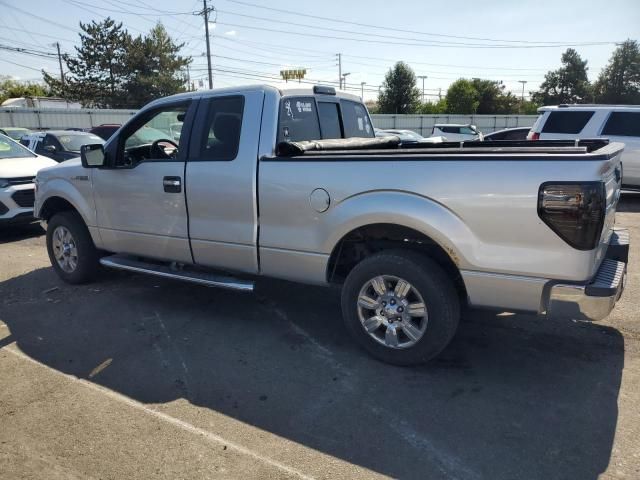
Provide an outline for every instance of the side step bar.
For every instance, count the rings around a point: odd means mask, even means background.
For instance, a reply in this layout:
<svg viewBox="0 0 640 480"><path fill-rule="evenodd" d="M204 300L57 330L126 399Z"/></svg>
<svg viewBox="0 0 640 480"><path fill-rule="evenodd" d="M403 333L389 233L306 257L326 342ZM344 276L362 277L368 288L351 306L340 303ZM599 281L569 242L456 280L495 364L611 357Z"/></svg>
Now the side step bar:
<svg viewBox="0 0 640 480"><path fill-rule="evenodd" d="M129 256L121 255L113 255L99 259L100 263L105 267L152 275L165 278L184 281L212 287L216 287L248 292L252 292L254 288L254 282L242 280L227 276L213 274L196 271L174 270L167 265L161 264L148 263Z"/></svg>

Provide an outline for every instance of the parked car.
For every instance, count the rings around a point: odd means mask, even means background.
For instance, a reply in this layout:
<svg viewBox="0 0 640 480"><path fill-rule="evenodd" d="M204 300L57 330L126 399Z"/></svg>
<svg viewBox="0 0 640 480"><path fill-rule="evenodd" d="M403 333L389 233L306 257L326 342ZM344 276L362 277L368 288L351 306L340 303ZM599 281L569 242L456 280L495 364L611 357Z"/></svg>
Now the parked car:
<svg viewBox="0 0 640 480"><path fill-rule="evenodd" d="M625 144L625 150L622 157L623 171L623 188L640 190L640 105L617 106L613 105L588 105L570 105L546 106L537 110L540 114L527 138L534 140L550 139L601 138L608 138Z"/></svg>
<svg viewBox="0 0 640 480"><path fill-rule="evenodd" d="M89 130L90 133L97 135L102 138L106 141L121 127L121 124L103 124L98 126L94 127Z"/></svg>
<svg viewBox="0 0 640 480"><path fill-rule="evenodd" d="M33 213L34 193L34 178L39 169L57 164L53 160L35 154L5 135L0 134L0 226L34 221Z"/></svg>
<svg viewBox="0 0 640 480"><path fill-rule="evenodd" d="M8 136L14 140L19 141L22 136L32 133L32 131L26 128L18 127L4 127L0 129L0 134Z"/></svg>
<svg viewBox="0 0 640 480"><path fill-rule="evenodd" d="M437 136L442 136L446 137L447 141L456 141L483 140L483 134L474 125L468 124L435 124L432 130L432 137Z"/></svg>
<svg viewBox="0 0 640 480"><path fill-rule="evenodd" d="M80 156L80 149L83 144L101 144L105 141L97 136L87 132L81 132L70 130L52 130L44 132L36 132L22 137L20 143L36 153L45 156L52 158L58 162L62 162L72 158L76 158Z"/></svg>
<svg viewBox="0 0 640 480"><path fill-rule="evenodd" d="M402 143L441 143L448 140L444 137L425 137L411 130L386 129L386 130L375 129L375 137L381 137L396 136L400 139Z"/></svg>
<svg viewBox="0 0 640 480"><path fill-rule="evenodd" d="M421 363L437 355L454 336L464 304L544 314L551 318L598 319L608 315L623 291L628 253L628 233L613 228L620 189L620 158L624 145L601 140L577 142L534 142L526 149L469 141L450 149L438 144L402 144L392 138L375 138L368 113L359 97L318 85L309 88L279 89L268 86L249 86L191 92L156 100L140 110L104 145L84 145L81 157L37 173L36 214L47 222L47 250L55 272L67 283L91 281L99 265L242 291L252 291L254 276L274 277L312 284L341 285L343 317L348 331L363 348L380 360L403 365ZM132 145L129 140L160 117L184 121L179 142L159 138L150 145Z"/></svg>
<svg viewBox="0 0 640 480"><path fill-rule="evenodd" d="M504 129L489 133L484 135L484 141L509 140L526 140L528 134L530 130L530 127L517 127L515 128L510 128Z"/></svg>

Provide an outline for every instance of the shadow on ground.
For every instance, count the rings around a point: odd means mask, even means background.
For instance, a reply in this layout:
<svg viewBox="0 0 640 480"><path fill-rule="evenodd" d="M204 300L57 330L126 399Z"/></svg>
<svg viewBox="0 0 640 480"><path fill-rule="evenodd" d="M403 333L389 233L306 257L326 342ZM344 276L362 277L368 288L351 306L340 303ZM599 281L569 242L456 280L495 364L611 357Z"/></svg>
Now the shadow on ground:
<svg viewBox="0 0 640 480"><path fill-rule="evenodd" d="M40 236L46 233L39 223L28 223L30 224L14 225L6 225L0 227L0 245L3 244Z"/></svg>
<svg viewBox="0 0 640 480"><path fill-rule="evenodd" d="M617 208L617 212L630 212L635 213L640 212L640 192L624 191L621 196L621 198Z"/></svg>
<svg viewBox="0 0 640 480"><path fill-rule="evenodd" d="M3 344L15 342L24 353L54 369L87 379L142 402L161 403L180 398L374 471L400 478L463 478L467 479L560 478L596 479L608 466L617 420L617 399L623 367L623 337L615 330L594 324L554 323L523 315L510 316L478 311L470 312L451 346L432 364L417 368L392 367L370 359L349 340L341 323L337 292L274 281L260 283L254 296L123 274L110 274L99 283L78 287L61 285L49 267L0 283L1 318L12 333ZM95 370L108 359L113 361L102 371Z"/></svg>

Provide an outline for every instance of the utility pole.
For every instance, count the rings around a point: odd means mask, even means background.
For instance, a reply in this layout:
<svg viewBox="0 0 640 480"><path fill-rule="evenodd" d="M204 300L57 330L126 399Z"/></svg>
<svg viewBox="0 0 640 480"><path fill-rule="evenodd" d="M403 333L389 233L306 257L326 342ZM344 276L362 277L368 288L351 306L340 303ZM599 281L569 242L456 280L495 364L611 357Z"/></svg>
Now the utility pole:
<svg viewBox="0 0 640 480"><path fill-rule="evenodd" d="M522 93L521 98L520 113L522 113L522 108L524 104L524 96L525 84L528 82L525 80L520 80L517 82L522 83Z"/></svg>
<svg viewBox="0 0 640 480"><path fill-rule="evenodd" d="M342 89L342 70L341 57L341 53L337 53L338 64L339 74L339 89Z"/></svg>
<svg viewBox="0 0 640 480"><path fill-rule="evenodd" d="M195 15L203 15L205 24L206 48L207 61L208 67L208 77L209 89L213 89L213 80L211 60L210 42L209 31L209 15L212 11L215 12L215 7L207 7L207 0L203 0L203 10L199 12L195 13Z"/></svg>
<svg viewBox="0 0 640 480"><path fill-rule="evenodd" d="M442 100L442 89L440 86L438 96L439 97L439 101Z"/></svg>
<svg viewBox="0 0 640 480"><path fill-rule="evenodd" d="M191 90L191 86L190 71L188 63L186 67L187 69L187 90L189 91Z"/></svg>
<svg viewBox="0 0 640 480"><path fill-rule="evenodd" d="M425 101L425 81L428 77L424 75L420 75L422 76L418 76L418 78L422 79L422 103L426 102Z"/></svg>
<svg viewBox="0 0 640 480"><path fill-rule="evenodd" d="M56 46L59 63L60 73L60 78L62 87L62 91L64 94L65 86L65 81L63 72L62 59L59 41L54 44Z"/></svg>
<svg viewBox="0 0 640 480"><path fill-rule="evenodd" d="M364 102L364 85L367 83L365 82L361 82L361 98Z"/></svg>

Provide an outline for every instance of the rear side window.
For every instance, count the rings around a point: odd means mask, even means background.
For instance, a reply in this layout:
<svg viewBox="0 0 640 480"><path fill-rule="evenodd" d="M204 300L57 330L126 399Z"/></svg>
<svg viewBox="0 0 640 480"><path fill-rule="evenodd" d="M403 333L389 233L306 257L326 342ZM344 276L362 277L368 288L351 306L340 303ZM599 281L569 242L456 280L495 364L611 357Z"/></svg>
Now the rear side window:
<svg viewBox="0 0 640 480"><path fill-rule="evenodd" d="M235 159L239 149L244 103L244 96L233 96L214 98L209 101L207 115L201 137L198 142L198 160L223 161L229 161Z"/></svg>
<svg viewBox="0 0 640 480"><path fill-rule="evenodd" d="M580 133L593 115L595 111L552 111L542 129L542 133L575 134Z"/></svg>
<svg viewBox="0 0 640 480"><path fill-rule="evenodd" d="M339 107L337 103L329 102L318 102L318 110L322 139L331 139L342 138L342 132L340 124L339 111Z"/></svg>
<svg viewBox="0 0 640 480"><path fill-rule="evenodd" d="M282 100L280 105L279 122L278 141L293 141L316 140L321 139L318 114L314 97L287 97Z"/></svg>
<svg viewBox="0 0 640 480"><path fill-rule="evenodd" d="M374 137L374 131L370 123L369 117L366 110L362 104L347 100L342 99L340 102L342 111L344 132L345 138L356 137L365 137L367 138Z"/></svg>
<svg viewBox="0 0 640 480"><path fill-rule="evenodd" d="M609 117L602 131L602 135L631 136L640 137L640 113L632 112L612 112Z"/></svg>

